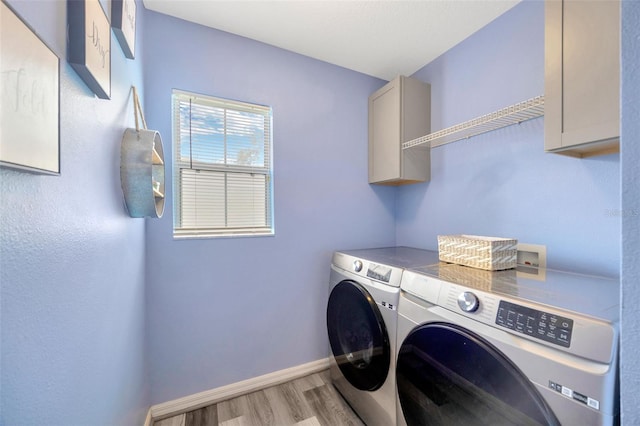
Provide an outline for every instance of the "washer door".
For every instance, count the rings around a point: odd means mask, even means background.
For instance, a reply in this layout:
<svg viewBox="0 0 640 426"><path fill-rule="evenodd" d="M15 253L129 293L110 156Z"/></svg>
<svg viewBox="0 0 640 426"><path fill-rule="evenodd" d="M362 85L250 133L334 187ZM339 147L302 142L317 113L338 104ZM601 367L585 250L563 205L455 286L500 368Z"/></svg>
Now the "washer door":
<svg viewBox="0 0 640 426"><path fill-rule="evenodd" d="M330 295L327 308L327 321L328 335L333 355L343 375L353 386L360 390L373 391L381 387L388 374L390 362L390 346L388 334L381 314L374 300L367 290L357 283L351 280L343 280L334 287Z"/></svg>
<svg viewBox="0 0 640 426"><path fill-rule="evenodd" d="M397 361L397 378L398 396L407 425L560 425L558 421L545 401L533 385L516 366L488 342L470 331L456 325L443 323L431 323L415 328L402 344Z"/></svg>

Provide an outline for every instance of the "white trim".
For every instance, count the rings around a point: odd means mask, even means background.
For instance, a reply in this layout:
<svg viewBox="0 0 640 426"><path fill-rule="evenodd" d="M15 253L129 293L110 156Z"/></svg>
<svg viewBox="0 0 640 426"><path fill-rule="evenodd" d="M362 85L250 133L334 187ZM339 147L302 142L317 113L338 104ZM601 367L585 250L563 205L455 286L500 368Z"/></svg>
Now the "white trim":
<svg viewBox="0 0 640 426"><path fill-rule="evenodd" d="M282 383L301 377L321 371L329 368L330 362L329 358L324 358L319 360L296 366L216 388L166 402L151 406L149 411L153 420L169 417L206 406Z"/></svg>
<svg viewBox="0 0 640 426"><path fill-rule="evenodd" d="M151 426L152 424L152 419L151 410L151 406L148 411L144 422L144 426Z"/></svg>

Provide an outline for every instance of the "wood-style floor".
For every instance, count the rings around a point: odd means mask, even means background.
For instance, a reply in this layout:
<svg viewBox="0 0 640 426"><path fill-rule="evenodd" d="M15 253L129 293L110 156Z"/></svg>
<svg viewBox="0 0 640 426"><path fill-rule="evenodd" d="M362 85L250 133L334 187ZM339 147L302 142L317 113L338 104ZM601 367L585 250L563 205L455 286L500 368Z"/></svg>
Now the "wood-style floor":
<svg viewBox="0 0 640 426"><path fill-rule="evenodd" d="M196 410L154 422L152 426L310 426L365 426L331 384L328 370L321 372L215 404Z"/></svg>

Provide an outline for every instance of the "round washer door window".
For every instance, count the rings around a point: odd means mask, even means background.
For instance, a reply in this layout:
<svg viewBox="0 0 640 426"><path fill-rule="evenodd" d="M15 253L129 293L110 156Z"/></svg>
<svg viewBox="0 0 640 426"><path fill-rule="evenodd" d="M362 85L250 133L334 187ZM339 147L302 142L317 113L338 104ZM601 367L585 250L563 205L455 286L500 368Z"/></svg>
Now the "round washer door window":
<svg viewBox="0 0 640 426"><path fill-rule="evenodd" d="M559 425L559 422L536 388L516 366L491 344L467 329L449 323L432 323L415 328L404 341L398 355L396 372L398 395L407 426L418 425Z"/></svg>
<svg viewBox="0 0 640 426"><path fill-rule="evenodd" d="M328 335L333 356L346 379L355 387L360 390L373 391L381 387L388 374L390 362L390 348L388 334L381 314L374 300L367 290L357 283L351 280L344 280L335 286L330 295L327 308L327 321Z"/></svg>

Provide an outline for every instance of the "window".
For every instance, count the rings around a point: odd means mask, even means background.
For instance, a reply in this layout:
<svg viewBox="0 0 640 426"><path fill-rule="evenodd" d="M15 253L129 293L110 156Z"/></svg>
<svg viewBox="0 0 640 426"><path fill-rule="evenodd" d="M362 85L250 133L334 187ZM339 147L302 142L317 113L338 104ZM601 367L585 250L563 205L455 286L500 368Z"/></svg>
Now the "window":
<svg viewBox="0 0 640 426"><path fill-rule="evenodd" d="M174 237L262 235L274 234L273 221L271 141L272 115L269 107L228 100L173 90L173 105L174 158L173 167Z"/></svg>

